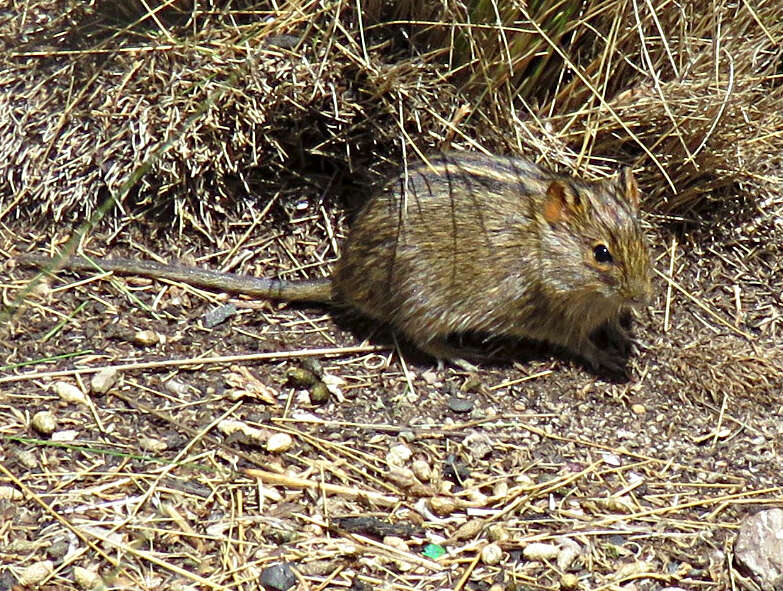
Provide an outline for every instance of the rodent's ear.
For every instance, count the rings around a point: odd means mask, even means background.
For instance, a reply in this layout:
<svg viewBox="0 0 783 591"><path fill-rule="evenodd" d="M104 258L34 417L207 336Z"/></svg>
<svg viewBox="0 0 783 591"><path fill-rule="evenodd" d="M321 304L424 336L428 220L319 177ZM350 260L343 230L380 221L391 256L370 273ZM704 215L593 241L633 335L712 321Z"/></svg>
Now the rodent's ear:
<svg viewBox="0 0 783 591"><path fill-rule="evenodd" d="M632 206L634 210L638 212L640 199L638 186L634 177L632 167L624 167L620 174L621 189L626 198Z"/></svg>
<svg viewBox="0 0 783 591"><path fill-rule="evenodd" d="M573 215L581 206L581 199L571 186L561 180L553 180L547 189L546 197L543 203L543 216L546 221L550 223L556 223L569 217L569 213Z"/></svg>

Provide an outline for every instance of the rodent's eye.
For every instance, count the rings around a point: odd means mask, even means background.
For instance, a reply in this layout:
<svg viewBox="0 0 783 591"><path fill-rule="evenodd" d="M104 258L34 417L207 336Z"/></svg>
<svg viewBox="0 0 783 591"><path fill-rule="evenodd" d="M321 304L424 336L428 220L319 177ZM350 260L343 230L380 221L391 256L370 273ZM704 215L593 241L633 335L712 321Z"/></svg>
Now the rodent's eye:
<svg viewBox="0 0 783 591"><path fill-rule="evenodd" d="M613 262L613 258L606 245L602 244L599 244L594 247L593 252L594 257L596 262L603 264L610 264Z"/></svg>

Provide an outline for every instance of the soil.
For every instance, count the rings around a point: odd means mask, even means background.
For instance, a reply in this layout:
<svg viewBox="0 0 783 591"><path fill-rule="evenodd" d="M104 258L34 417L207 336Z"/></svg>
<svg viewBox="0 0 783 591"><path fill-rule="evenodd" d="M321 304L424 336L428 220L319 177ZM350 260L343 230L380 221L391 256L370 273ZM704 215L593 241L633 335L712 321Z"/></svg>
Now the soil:
<svg viewBox="0 0 783 591"><path fill-rule="evenodd" d="M480 363L476 373L443 366L398 345L390 332L339 310L257 301L144 279L61 272L36 284L4 324L1 340L0 415L3 424L2 483L23 496L0 500L2 561L37 553L60 568L44 579L50 588L73 584L70 567L77 565L121 588L255 588L259 576L277 563L289 564L303 589L410 589L569 588L575 575L581 588L733 588L743 577L732 562L732 542L743 516L783 501L781 487L783 430L780 268L774 252L718 234L674 233L664 229L653 235L657 270L673 274L675 289L658 277L654 301L634 322L636 349L629 358L627 379L597 375L576 360L542 347L519 346L511 362ZM231 270L292 278L327 274L345 221L305 211L283 232L278 223L259 223ZM218 267L251 221L242 220L210 232L214 238L175 236L159 225L133 226L117 233L107 226L92 235L88 250L118 256L157 256ZM37 272L13 265L13 254L61 237L52 229L37 232L22 224L5 226L0 249L9 255L2 283L6 306L19 297ZM124 365L107 394L90 388L97 367ZM229 303L237 309L226 321L207 329L204 314ZM52 433L34 428L32 418L48 410L57 422ZM81 404L59 395L58 382L72 384L87 397ZM534 541L555 547L550 557L537 557ZM230 361L172 361L247 355ZM330 395L324 404L313 402L324 385ZM499 563L486 547L500 546Z"/></svg>

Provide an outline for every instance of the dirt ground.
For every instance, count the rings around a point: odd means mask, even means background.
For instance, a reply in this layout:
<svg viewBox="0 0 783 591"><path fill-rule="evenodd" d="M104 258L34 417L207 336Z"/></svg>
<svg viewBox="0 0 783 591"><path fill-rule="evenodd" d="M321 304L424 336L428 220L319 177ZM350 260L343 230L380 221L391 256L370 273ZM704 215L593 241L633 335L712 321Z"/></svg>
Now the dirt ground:
<svg viewBox="0 0 783 591"><path fill-rule="evenodd" d="M780 253L712 230L710 235L671 231L651 220L656 270L673 276L676 286L656 276L654 301L633 323L637 346L628 363L628 380L599 375L557 351L522 346L511 363L481 364L475 374L437 364L397 344L390 332L337 310L250 300L147 279L63 272L34 284L21 305L18 299L37 272L13 265L14 254L60 239L60 234L11 225L2 227L4 323L1 339L0 410L2 430L0 557L0 589L37 575L13 564L39 564L44 589L84 588L80 576L116 589L254 589L273 564L288 563L301 589L634 589L732 589L751 584L733 563L732 544L742 517L783 501L780 446L783 442ZM121 231L105 226L91 236L90 253L176 259L215 268L232 259L231 271L293 278L326 274L345 224L337 212L300 211L284 231L273 221L261 220L238 252L231 250L253 220L235 220L210 244L199 237L174 236L162 226L137 224ZM236 307L229 319L207 329L205 313L228 302ZM98 368L121 366L112 386L93 383Z"/></svg>

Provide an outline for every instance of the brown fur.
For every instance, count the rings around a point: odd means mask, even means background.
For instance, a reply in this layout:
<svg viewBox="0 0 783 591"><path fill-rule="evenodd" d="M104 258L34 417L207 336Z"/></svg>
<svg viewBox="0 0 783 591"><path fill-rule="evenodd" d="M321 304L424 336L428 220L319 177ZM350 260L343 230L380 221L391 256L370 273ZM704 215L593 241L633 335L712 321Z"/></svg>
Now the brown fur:
<svg viewBox="0 0 783 591"><path fill-rule="evenodd" d="M643 303L650 294L649 256L638 218L638 188L628 168L617 177L596 184L553 173L522 159L473 155L445 156L414 166L370 199L353 223L331 281L289 282L214 272L194 268L124 260L96 261L102 269L167 278L197 285L279 299L339 302L353 307L370 317L392 324L421 349L439 357L453 354L443 345L448 335L467 331L537 339L564 346L598 366L618 367L612 356L596 347L588 336L606 322L612 332L622 332L617 321L622 310ZM72 258L58 266L79 269L95 267L84 259ZM614 260L609 263L596 260L594 249L604 244ZM42 265L42 258L26 255L19 260Z"/></svg>
<svg viewBox="0 0 783 591"><path fill-rule="evenodd" d="M579 353L594 365L617 365L588 338L595 329L609 321L612 330L622 332L617 322L622 309L643 303L650 294L649 255L638 217L638 189L630 171L600 183L591 183L552 173L522 159L468 155L443 157L409 170L407 179L400 178L368 202L351 229L333 277L333 289L338 300L346 302L367 315L391 323L422 349L438 354L447 335L467 331L532 338L560 345ZM610 265L597 263L592 252L597 244L606 244L615 261Z"/></svg>

